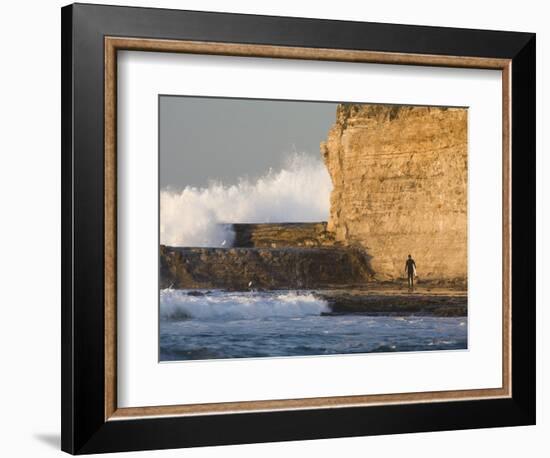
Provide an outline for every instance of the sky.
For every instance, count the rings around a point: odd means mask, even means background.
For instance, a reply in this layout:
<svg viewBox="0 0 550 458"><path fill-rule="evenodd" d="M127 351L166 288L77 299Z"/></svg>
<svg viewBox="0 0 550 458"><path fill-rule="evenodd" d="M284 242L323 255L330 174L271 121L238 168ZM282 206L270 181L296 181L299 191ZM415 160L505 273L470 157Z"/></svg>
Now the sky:
<svg viewBox="0 0 550 458"><path fill-rule="evenodd" d="M240 178L247 177L253 180L271 168L280 169L288 155L297 152L320 157L319 143L326 139L329 130L335 120L337 103L290 101L173 96L160 96L159 106L160 114L160 189L182 190L187 186L204 188L213 180L220 181L227 185L236 184Z"/></svg>

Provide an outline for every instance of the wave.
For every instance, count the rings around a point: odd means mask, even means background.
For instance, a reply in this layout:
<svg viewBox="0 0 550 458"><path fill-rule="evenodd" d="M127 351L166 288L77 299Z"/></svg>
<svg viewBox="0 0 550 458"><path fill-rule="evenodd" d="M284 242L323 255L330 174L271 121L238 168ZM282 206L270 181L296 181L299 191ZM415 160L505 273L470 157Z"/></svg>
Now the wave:
<svg viewBox="0 0 550 458"><path fill-rule="evenodd" d="M217 291L204 293L195 291L168 289L163 289L160 293L160 315L163 320L199 319L204 320L240 320L282 317L287 318L299 318L307 316L318 316L322 313L330 311L327 302L314 296L310 293L282 292L221 292Z"/></svg>
<svg viewBox="0 0 550 458"><path fill-rule="evenodd" d="M216 247L231 246L234 236L231 223L306 222L327 221L329 213L329 206L332 183L326 168L320 158L302 154L295 154L288 158L284 166L278 171L270 170L264 175L254 181L243 178L235 185L226 185L214 181L206 188L187 187L180 191L162 190L160 197L160 236L162 244L174 246Z"/></svg>

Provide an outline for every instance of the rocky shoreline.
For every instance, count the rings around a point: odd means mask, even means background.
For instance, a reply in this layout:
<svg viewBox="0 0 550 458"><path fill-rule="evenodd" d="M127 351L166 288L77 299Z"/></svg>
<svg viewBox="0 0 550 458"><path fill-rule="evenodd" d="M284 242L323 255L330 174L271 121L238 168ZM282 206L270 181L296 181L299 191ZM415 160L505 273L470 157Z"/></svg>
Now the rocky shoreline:
<svg viewBox="0 0 550 458"><path fill-rule="evenodd" d="M326 315L359 314L367 315L406 316L414 315L419 316L460 317L467 316L467 292L449 289L439 289L435 292L422 288L413 292L402 292L397 289L387 289L379 289L367 290L363 289L333 290L323 290L315 291L315 295L327 301L331 310Z"/></svg>
<svg viewBox="0 0 550 458"><path fill-rule="evenodd" d="M235 240L230 248L180 247L160 246L160 289L169 288L189 290L188 295L208 295L208 290L237 291L295 291L299 293L310 293L327 302L331 310L323 315L338 315L345 314L458 317L467 316L467 278L438 277L419 278L414 291L408 291L405 277L382 281L377 278L371 266L371 257L366 250L356 246L344 246L336 242L327 228L327 222L305 223L234 224Z"/></svg>
<svg viewBox="0 0 550 458"><path fill-rule="evenodd" d="M443 317L467 317L467 291L450 288L432 288L420 287L410 293L399 282L382 287L368 289L364 287L355 287L328 289L306 290L296 290L296 293L312 294L316 297L327 302L331 311L320 314L324 316L334 316L358 314L372 316L420 316ZM187 292L187 295L200 297L212 294L212 290L204 290L194 289ZM243 289L238 289L233 291L250 291ZM259 290L260 293L268 290ZM279 290L273 290L274 294Z"/></svg>

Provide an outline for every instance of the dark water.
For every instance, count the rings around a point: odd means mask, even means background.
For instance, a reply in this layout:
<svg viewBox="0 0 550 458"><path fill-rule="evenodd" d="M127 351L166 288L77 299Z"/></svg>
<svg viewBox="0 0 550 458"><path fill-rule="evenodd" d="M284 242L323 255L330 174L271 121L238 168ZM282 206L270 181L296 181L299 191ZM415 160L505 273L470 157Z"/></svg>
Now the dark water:
<svg viewBox="0 0 550 458"><path fill-rule="evenodd" d="M203 296L189 296L187 291L165 290L161 292L160 359L164 361L230 358L324 355L381 352L450 350L467 349L467 317L433 317L365 316L356 314L336 316L320 316L328 308L326 303L310 294L293 292L241 293L214 292Z"/></svg>

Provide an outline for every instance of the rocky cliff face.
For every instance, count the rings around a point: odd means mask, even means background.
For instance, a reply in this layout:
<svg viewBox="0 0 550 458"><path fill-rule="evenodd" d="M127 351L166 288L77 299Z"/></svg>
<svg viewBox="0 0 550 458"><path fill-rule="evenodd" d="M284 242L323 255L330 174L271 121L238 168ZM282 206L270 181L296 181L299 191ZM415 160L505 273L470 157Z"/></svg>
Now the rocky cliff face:
<svg viewBox="0 0 550 458"><path fill-rule="evenodd" d="M232 227L235 237L233 247L262 248L301 247L312 247L333 246L335 243L333 233L327 230L327 222L319 222L315 223L289 223L233 224Z"/></svg>
<svg viewBox="0 0 550 458"><path fill-rule="evenodd" d="M338 107L336 122L331 129L326 142L321 144L321 151L333 182L328 230L333 232L337 242L347 245L358 245L366 249L370 257L371 266L378 279L392 279L403 276L405 257L410 253L416 261L419 278L431 279L467 279L467 110L457 108L411 107L345 104Z"/></svg>
<svg viewBox="0 0 550 458"><path fill-rule="evenodd" d="M238 290L261 289L305 289L364 285L371 276L368 255L361 249L340 246L336 244L332 233L327 231L327 222L315 223L285 223L233 224L235 239L232 248L214 248L172 247L160 245L160 278L161 288L173 287L186 289L201 288L217 288Z"/></svg>
<svg viewBox="0 0 550 458"><path fill-rule="evenodd" d="M361 250L334 247L312 248L184 248L160 246L160 288L170 287L183 289L202 288L217 288L235 290L264 289L299 289L326 288L335 286L364 284L368 277L368 259Z"/></svg>

